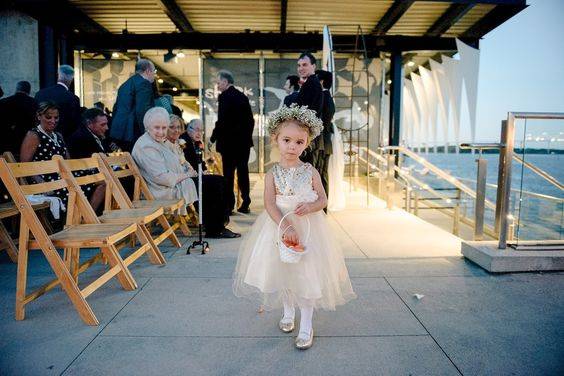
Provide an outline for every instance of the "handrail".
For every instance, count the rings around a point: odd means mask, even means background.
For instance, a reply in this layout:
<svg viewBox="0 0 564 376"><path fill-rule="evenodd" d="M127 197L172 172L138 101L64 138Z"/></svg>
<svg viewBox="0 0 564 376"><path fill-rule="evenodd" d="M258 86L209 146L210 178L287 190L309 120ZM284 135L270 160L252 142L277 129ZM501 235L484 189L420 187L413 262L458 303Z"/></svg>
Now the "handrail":
<svg viewBox="0 0 564 376"><path fill-rule="evenodd" d="M561 190L564 190L564 185L562 184L555 178L541 169L529 162L524 161L522 158L514 154L512 155L513 159L524 165L524 166L528 168L539 176L547 181Z"/></svg>
<svg viewBox="0 0 564 376"><path fill-rule="evenodd" d="M447 173L443 170L421 157L414 152L404 147L398 146L387 146L380 149L387 150L396 150L405 154L429 169L442 179L447 181L471 197L475 199L476 197L476 192L472 189L466 185L461 182L456 178ZM490 201L486 199L485 204L489 209L495 210L496 206Z"/></svg>
<svg viewBox="0 0 564 376"><path fill-rule="evenodd" d="M546 112L509 112L507 117L512 117L516 119L560 119L564 120L564 113Z"/></svg>
<svg viewBox="0 0 564 376"><path fill-rule="evenodd" d="M511 192L514 193L518 193L520 192L528 196L549 200L551 201L564 202L564 198L561 198L548 195L529 191L525 190L520 191L522 190L513 189L512 187ZM497 189L498 185L497 184L489 183L485 183L488 187ZM468 178L461 178L459 177L460 180L475 183L475 180Z"/></svg>
<svg viewBox="0 0 564 376"><path fill-rule="evenodd" d="M458 200L460 204L463 201L461 197L454 197L448 196L436 189L429 186L429 184L417 178L402 168L393 164L391 170L396 174L395 179L398 184L406 188L406 208L411 208L409 190L416 191L424 191L429 193L434 197L449 203ZM478 225L477 221L467 217L459 212L456 207L454 208L445 207L430 202L426 202L427 207L437 210L444 210L454 217L453 232L457 234L458 224L460 222L475 228L480 228L480 238L485 234L495 239L496 235L494 228L485 224ZM470 196L474 196L471 189L463 190L460 186L466 186L444 171L427 161L424 160L419 162L424 166L436 172L439 170L439 178L449 182L454 185L459 192L465 192ZM363 152L372 157L384 165L388 165L388 159L382 155L365 147L354 146L359 158L364 162L369 162L362 157ZM487 206L492 210L496 208L491 203ZM386 151L386 148L379 148L378 151ZM417 203L415 205L415 212L417 212ZM388 151L392 148L387 148ZM417 202L417 197L414 202ZM406 151L404 149L399 151ZM445 176L449 178L444 179ZM403 183L404 180L407 184Z"/></svg>
<svg viewBox="0 0 564 376"><path fill-rule="evenodd" d="M464 143L460 144L460 149L468 149L487 150L497 150L501 149L504 145L497 143Z"/></svg>
<svg viewBox="0 0 564 376"><path fill-rule="evenodd" d="M564 185L562 184L555 178L541 169L529 162L524 161L522 158L514 154L513 155L513 159L522 164L541 177L558 188L564 191ZM473 149L481 151L484 150L498 150L502 149L506 145L499 143L463 143L460 145L460 149Z"/></svg>

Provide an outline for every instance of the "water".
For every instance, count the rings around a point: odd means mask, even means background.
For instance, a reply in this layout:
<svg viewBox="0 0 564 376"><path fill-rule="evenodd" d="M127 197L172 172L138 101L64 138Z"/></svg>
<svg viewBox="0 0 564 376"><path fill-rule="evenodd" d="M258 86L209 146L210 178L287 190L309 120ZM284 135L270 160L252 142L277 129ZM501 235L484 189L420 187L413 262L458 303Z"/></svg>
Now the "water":
<svg viewBox="0 0 564 376"><path fill-rule="evenodd" d="M563 239L564 205L560 199L564 199L564 193L557 187L551 184L518 162L513 162L512 169L512 193L510 207L510 212L516 219L516 237L522 240L533 240L537 239L554 240ZM463 154L420 153L420 155L431 163L453 175L475 190L476 178L476 160L479 155ZM560 182L564 182L564 154L516 154L520 157L551 175ZM403 165L414 166L418 178L423 180L432 187L450 187L445 182L440 180L417 164L407 159ZM481 157L487 161L487 183L496 185L498 177L498 166L499 154L485 154ZM463 212L468 216L473 216L473 200L463 195L461 203ZM486 192L486 198L495 204L496 192L495 187L488 186ZM485 215L486 224L493 226L494 218L494 210L487 209ZM551 196L556 199L539 198L526 193L525 191Z"/></svg>
<svg viewBox="0 0 564 376"><path fill-rule="evenodd" d="M468 179L472 180L475 185L476 173L476 160L479 155L465 154L440 154L428 153L430 154L419 154L429 161L457 178ZM532 191L560 198L564 197L562 191L537 175L527 168L523 169L522 165L517 162L513 162L512 169L512 189L519 189L522 181L524 190ZM554 177L560 182L564 182L564 154L525 154L524 160L538 167ZM485 154L481 157L486 160L488 164L487 179L487 184L497 184L499 155L495 154ZM523 158L523 154L516 154L520 157Z"/></svg>

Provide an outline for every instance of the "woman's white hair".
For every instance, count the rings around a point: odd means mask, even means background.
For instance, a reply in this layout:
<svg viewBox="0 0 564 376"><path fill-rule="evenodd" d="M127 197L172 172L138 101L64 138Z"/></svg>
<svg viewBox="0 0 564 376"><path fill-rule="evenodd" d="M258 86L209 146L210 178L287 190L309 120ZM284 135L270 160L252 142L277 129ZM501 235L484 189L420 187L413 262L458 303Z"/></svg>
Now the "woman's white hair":
<svg viewBox="0 0 564 376"><path fill-rule="evenodd" d="M144 127L146 131L156 122L165 122L168 126L170 123L169 114L165 108L161 107L153 107L146 112L144 116L143 121Z"/></svg>

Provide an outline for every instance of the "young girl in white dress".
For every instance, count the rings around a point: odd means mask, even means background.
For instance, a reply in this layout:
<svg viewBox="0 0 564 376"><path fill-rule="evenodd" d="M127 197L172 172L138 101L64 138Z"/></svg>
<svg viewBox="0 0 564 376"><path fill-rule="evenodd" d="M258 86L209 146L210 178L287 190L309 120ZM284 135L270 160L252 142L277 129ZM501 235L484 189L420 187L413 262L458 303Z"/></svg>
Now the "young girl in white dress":
<svg viewBox="0 0 564 376"><path fill-rule="evenodd" d="M327 223L326 215L322 210L327 204L327 197L322 185L319 173L308 163L301 162L299 157L313 138L320 134L322 123L308 107L294 105L279 109L269 120L268 128L273 145L278 145L281 160L265 175L264 205L266 209L258 218L242 242L234 275L233 291L237 297L257 297L265 309L283 308L283 314L278 327L287 334L294 330L295 307L300 307L300 325L295 344L298 349L307 349L313 345L313 332L312 321L314 309L335 310L336 305L342 305L356 297L352 288L342 253ZM279 224L284 244L300 244L305 250L298 263L285 263L281 259L277 243Z"/></svg>

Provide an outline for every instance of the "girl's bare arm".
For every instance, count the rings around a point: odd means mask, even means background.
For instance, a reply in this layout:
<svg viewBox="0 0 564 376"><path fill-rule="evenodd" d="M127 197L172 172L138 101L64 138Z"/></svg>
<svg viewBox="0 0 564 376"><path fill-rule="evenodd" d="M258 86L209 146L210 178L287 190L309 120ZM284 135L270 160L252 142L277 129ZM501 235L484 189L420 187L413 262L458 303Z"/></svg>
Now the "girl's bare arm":
<svg viewBox="0 0 564 376"><path fill-rule="evenodd" d="M320 176L317 170L313 168L313 188L316 192L319 198L315 201L310 203L301 203L296 206L295 213L298 215L303 215L319 211L326 207L328 202L326 194L322 184Z"/></svg>

